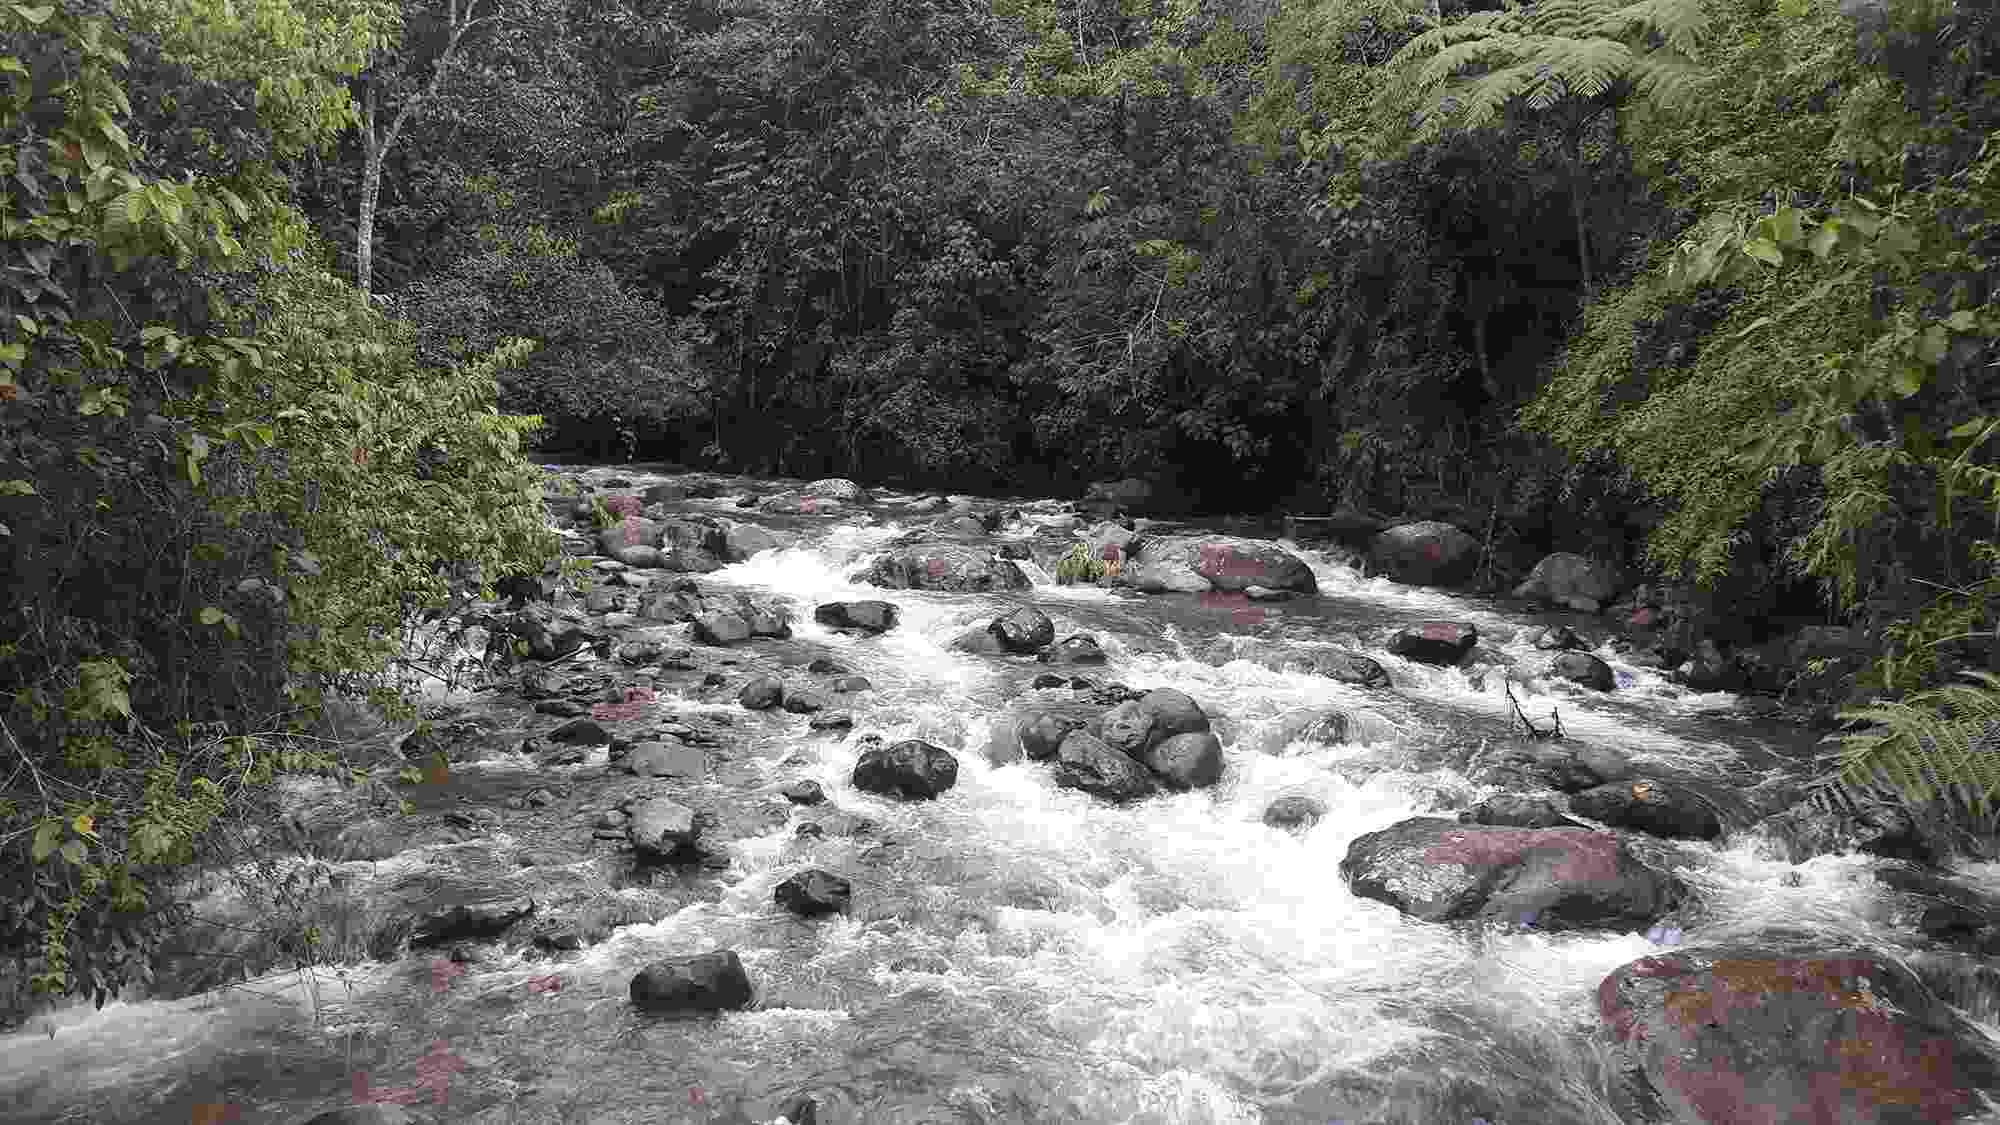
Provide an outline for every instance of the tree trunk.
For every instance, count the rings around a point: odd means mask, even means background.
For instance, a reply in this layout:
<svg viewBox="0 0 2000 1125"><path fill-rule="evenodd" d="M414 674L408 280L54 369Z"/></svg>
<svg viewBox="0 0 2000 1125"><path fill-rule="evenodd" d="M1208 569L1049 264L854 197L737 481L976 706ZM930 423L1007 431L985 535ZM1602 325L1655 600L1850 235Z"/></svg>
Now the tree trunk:
<svg viewBox="0 0 2000 1125"><path fill-rule="evenodd" d="M365 96L361 136L364 162L358 205L355 254L356 264L356 286L364 296L372 294L372 249L373 229L385 152L376 125L376 105L375 92L371 85Z"/></svg>

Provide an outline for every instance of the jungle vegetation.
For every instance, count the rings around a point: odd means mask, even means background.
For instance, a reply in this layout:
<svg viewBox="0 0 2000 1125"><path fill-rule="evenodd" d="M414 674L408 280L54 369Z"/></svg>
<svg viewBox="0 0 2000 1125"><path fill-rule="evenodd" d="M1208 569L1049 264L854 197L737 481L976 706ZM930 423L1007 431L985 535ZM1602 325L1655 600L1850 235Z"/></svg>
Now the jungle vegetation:
<svg viewBox="0 0 2000 1125"><path fill-rule="evenodd" d="M1 3L0 556L6 559L0 675L0 939L39 991L105 998L148 973L186 870L223 860L282 772L361 772L314 731L324 701L358 691L411 718L392 685L415 615L449 593L431 560L466 560L488 581L553 559L530 449L942 488L1065 492L1097 479L1141 475L1195 512L1355 508L1453 520L1484 535L1490 572L1515 575L1551 549L1613 556L1703 597L1717 620L1851 623L1876 645L1872 666L1830 692L1869 726L1828 763L1837 784L1992 814L2000 682L1966 673L1998 670L2000 319L1993 306L2000 31L1990 6L1933 0L994 0L990 8L921 0L32 0Z"/></svg>

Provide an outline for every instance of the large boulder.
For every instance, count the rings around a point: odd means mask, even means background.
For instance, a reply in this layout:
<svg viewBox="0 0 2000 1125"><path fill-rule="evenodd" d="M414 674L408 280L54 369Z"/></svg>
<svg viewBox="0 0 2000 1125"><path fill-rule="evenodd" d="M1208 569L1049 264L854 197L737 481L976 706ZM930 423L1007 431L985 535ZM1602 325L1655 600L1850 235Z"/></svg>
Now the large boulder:
<svg viewBox="0 0 2000 1125"><path fill-rule="evenodd" d="M1395 581L1412 585L1435 586L1455 586L1471 580L1478 566L1479 543L1473 536L1452 525L1437 521L1421 521L1391 527L1375 536L1370 545L1370 562L1373 567Z"/></svg>
<svg viewBox="0 0 2000 1125"><path fill-rule="evenodd" d="M1371 657L1339 649L1315 646L1295 648L1282 647L1260 639L1247 641L1219 636L1202 654L1203 661L1219 667L1237 659L1246 660L1274 671L1312 674L1361 687L1384 688L1393 686L1386 669Z"/></svg>
<svg viewBox="0 0 2000 1125"><path fill-rule="evenodd" d="M985 592L1031 589L1033 584L1013 561L998 558L985 548L966 544L935 543L919 547L908 547L889 552L849 580L892 589L917 589L953 592Z"/></svg>
<svg viewBox="0 0 2000 1125"><path fill-rule="evenodd" d="M814 613L816 622L836 631L855 631L870 634L878 634L894 628L899 622L899 610L893 603L877 600L825 603L816 607Z"/></svg>
<svg viewBox="0 0 2000 1125"><path fill-rule="evenodd" d="M1316 577L1305 562L1273 542L1218 535L1173 535L1138 540L1135 551L1129 553L1113 583L1151 593L1206 593L1215 591L1240 592L1253 587L1307 594L1318 594Z"/></svg>
<svg viewBox="0 0 2000 1125"><path fill-rule="evenodd" d="M651 798L638 801L627 810L626 834L636 851L655 858L670 858L688 853L696 847L703 826L693 810L665 798Z"/></svg>
<svg viewBox="0 0 2000 1125"><path fill-rule="evenodd" d="M1585 652L1568 651L1559 653L1550 662L1549 675L1601 692L1613 691L1616 686L1616 677L1612 669L1600 658Z"/></svg>
<svg viewBox="0 0 2000 1125"><path fill-rule="evenodd" d="M1038 655L1041 662L1061 665L1096 665L1105 663L1108 659L1095 638L1086 634L1075 634L1064 639L1052 649L1045 650Z"/></svg>
<svg viewBox="0 0 2000 1125"><path fill-rule="evenodd" d="M1595 786L1575 793L1570 798L1570 811L1616 828L1623 828L1668 838L1713 839L1723 834L1723 824L1715 808L1686 786L1649 779Z"/></svg>
<svg viewBox="0 0 2000 1125"><path fill-rule="evenodd" d="M957 778L957 760L948 750L920 740L906 740L890 746L874 746L863 752L852 772L851 782L858 790L905 799L933 799L955 786Z"/></svg>
<svg viewBox="0 0 2000 1125"><path fill-rule="evenodd" d="M730 949L687 957L668 958L647 965L630 981L629 992L634 1006L646 1011L681 1014L713 1012L750 1007L754 991L737 954Z"/></svg>
<svg viewBox="0 0 2000 1125"><path fill-rule="evenodd" d="M1391 640L1390 649L1397 655L1413 661L1442 666L1457 665L1475 646L1478 639L1477 628L1469 624L1438 621L1429 621L1398 629Z"/></svg>
<svg viewBox="0 0 2000 1125"><path fill-rule="evenodd" d="M1217 736L1209 730L1171 735L1156 742L1143 753L1142 761L1169 789L1182 790L1211 786L1221 779L1224 767L1224 754Z"/></svg>
<svg viewBox="0 0 2000 1125"><path fill-rule="evenodd" d="M1621 567L1573 553L1559 552L1544 557L1533 568L1527 578L1512 590L1512 597L1536 600L1586 612L1594 612L1611 603L1627 588L1628 580Z"/></svg>
<svg viewBox="0 0 2000 1125"><path fill-rule="evenodd" d="M1727 1123L1789 1121L1850 1125L1920 1125L1973 1120L1980 1110L1980 1092L2000 1088L2000 1065L1943 1001L1900 965L1863 950L1814 949L1792 938L1676 951L1639 958L1608 975L1597 990L1599 1017L1623 1052L1651 1086L1675 1121L1719 1125Z"/></svg>
<svg viewBox="0 0 2000 1125"><path fill-rule="evenodd" d="M1212 785L1222 776L1223 755L1219 740L1212 732L1210 719L1193 699L1177 689L1153 689L1137 699L1120 702L1091 723L1088 731L1111 749L1142 762L1172 789L1186 789Z"/></svg>
<svg viewBox="0 0 2000 1125"><path fill-rule="evenodd" d="M1113 749L1087 731L1075 730L1065 737L1055 754L1054 779L1059 787L1075 789L1115 802L1131 801L1151 796L1158 790L1158 783L1148 770L1130 757Z"/></svg>
<svg viewBox="0 0 2000 1125"><path fill-rule="evenodd" d="M988 628L1009 652L1024 654L1033 653L1051 644L1055 638L1055 627L1046 614L1033 607L1022 607L993 621Z"/></svg>
<svg viewBox="0 0 2000 1125"><path fill-rule="evenodd" d="M867 497L865 491L854 481L843 478L826 478L809 483L800 490L801 495L818 500L833 500L845 503L860 503L865 501Z"/></svg>
<svg viewBox="0 0 2000 1125"><path fill-rule="evenodd" d="M1649 867L1614 834L1575 828L1529 829L1468 824L1420 816L1359 837L1351 845L1339 868L1355 895L1385 902L1420 920L1438 922L1488 918L1526 921L1544 930L1605 929L1639 933L1684 902L1688 890L1676 877Z"/></svg>
<svg viewBox="0 0 2000 1125"><path fill-rule="evenodd" d="M817 868L809 868L794 875L779 884L774 890L774 902L793 913L806 918L845 911L850 903L851 886L848 880Z"/></svg>
<svg viewBox="0 0 2000 1125"><path fill-rule="evenodd" d="M1016 740L1023 755L1032 761L1042 761L1054 756L1069 733L1087 727L1085 721L1077 717L1053 713L1042 713L1022 718L1015 727Z"/></svg>

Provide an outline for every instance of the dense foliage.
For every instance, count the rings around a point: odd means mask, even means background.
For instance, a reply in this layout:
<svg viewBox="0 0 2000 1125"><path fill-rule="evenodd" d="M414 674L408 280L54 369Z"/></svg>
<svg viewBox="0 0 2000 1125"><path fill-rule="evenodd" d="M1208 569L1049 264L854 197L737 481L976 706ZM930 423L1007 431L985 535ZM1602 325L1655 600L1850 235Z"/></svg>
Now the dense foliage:
<svg viewBox="0 0 2000 1125"><path fill-rule="evenodd" d="M1716 641L1749 645L1804 624L1853 623L1880 658L1860 680L1811 681L1825 702L1880 703L1840 761L1847 781L1991 794L1991 684L1958 686L1955 674L1998 659L1993 283L1997 32L1990 11L1942 0L1230 0L996 0L990 10L930 0L610 0L86 0L4 5L5 275L0 295L0 546L9 567L0 834L0 945L37 958L41 986L104 993L143 966L176 875L277 769L338 767L293 731L325 689L379 687L412 610L445 597L434 560L466 560L488 580L550 556L522 446L931 487L1070 492L1091 480L1137 475L1193 511L1353 508L1453 520L1482 538L1484 577L1502 585L1552 549L1635 563L1706 611Z"/></svg>

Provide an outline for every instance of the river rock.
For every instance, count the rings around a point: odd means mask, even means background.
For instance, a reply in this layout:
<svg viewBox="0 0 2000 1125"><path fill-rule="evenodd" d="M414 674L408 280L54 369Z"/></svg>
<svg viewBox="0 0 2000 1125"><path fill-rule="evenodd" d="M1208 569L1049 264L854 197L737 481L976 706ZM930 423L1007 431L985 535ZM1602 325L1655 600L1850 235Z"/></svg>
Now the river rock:
<svg viewBox="0 0 2000 1125"><path fill-rule="evenodd" d="M1042 662L1060 665L1096 665L1105 663L1107 658L1095 637L1085 634L1076 634L1065 638L1053 648L1040 653L1039 658Z"/></svg>
<svg viewBox="0 0 2000 1125"><path fill-rule="evenodd" d="M1084 720L1071 716L1051 713L1043 713L1022 719L1015 728L1016 739L1024 756L1033 761L1042 761L1054 756L1070 732L1087 727Z"/></svg>
<svg viewBox="0 0 2000 1125"><path fill-rule="evenodd" d="M1478 639L1477 628L1469 624L1438 621L1430 621L1398 629L1393 636L1389 648L1397 655L1413 661L1440 666L1455 666L1474 648Z"/></svg>
<svg viewBox="0 0 2000 1125"><path fill-rule="evenodd" d="M1520 828L1588 827L1567 816L1561 807L1545 798L1519 794L1496 794L1457 814L1461 823Z"/></svg>
<svg viewBox="0 0 2000 1125"><path fill-rule="evenodd" d="M818 691L810 688L787 686L783 696L782 707L787 713L812 715L825 710L827 703L825 695Z"/></svg>
<svg viewBox="0 0 2000 1125"><path fill-rule="evenodd" d="M318 1114L305 1121L302 1125L417 1125L417 1120L408 1110L397 1104L386 1102L376 1102L343 1107Z"/></svg>
<svg viewBox="0 0 2000 1125"><path fill-rule="evenodd" d="M806 918L845 911L850 903L851 887L849 881L831 873L816 868L802 871L779 883L774 891L774 899L781 907Z"/></svg>
<svg viewBox="0 0 2000 1125"><path fill-rule="evenodd" d="M731 949L687 957L669 958L647 965L630 982L630 998L635 1007L645 1011L675 1013L702 1013L750 1007L753 997L752 986L737 954Z"/></svg>
<svg viewBox="0 0 2000 1125"><path fill-rule="evenodd" d="M575 745L599 745L611 743L612 737L594 718L576 718L558 725L543 737L552 742Z"/></svg>
<svg viewBox="0 0 2000 1125"><path fill-rule="evenodd" d="M1450 524L1437 521L1420 521L1390 527L1374 537L1370 544L1369 558L1372 566L1396 582L1412 585L1447 587L1459 585L1472 579L1478 564L1480 543L1469 534Z"/></svg>
<svg viewBox="0 0 2000 1125"><path fill-rule="evenodd" d="M1157 741L1142 754L1142 762L1171 789L1182 790L1211 786L1221 779L1224 767L1224 754L1220 743L1215 734L1209 731L1173 734Z"/></svg>
<svg viewBox="0 0 2000 1125"><path fill-rule="evenodd" d="M1549 666L1549 675L1601 692L1607 692L1616 688L1616 679L1612 669L1601 659L1588 653L1571 651L1561 653L1552 659Z"/></svg>
<svg viewBox="0 0 2000 1125"><path fill-rule="evenodd" d="M677 742L647 741L635 744L622 760L622 768L633 775L641 777L670 777L688 779L699 779L706 775L707 757L702 751Z"/></svg>
<svg viewBox="0 0 2000 1125"><path fill-rule="evenodd" d="M894 589L916 589L953 592L988 592L1031 589L1032 583L1013 561L999 559L983 547L965 544L934 543L894 551L877 560L866 569L852 576L850 581Z"/></svg>
<svg viewBox="0 0 2000 1125"><path fill-rule="evenodd" d="M1317 580L1306 562L1270 541L1211 535L1174 535L1138 540L1135 552L1129 555L1112 584L1152 593L1206 593L1215 591L1240 592L1251 586L1309 594L1318 594Z"/></svg>
<svg viewBox="0 0 2000 1125"><path fill-rule="evenodd" d="M739 704L749 710L766 710L779 705L785 696L785 686L782 680L773 675L760 675L747 682L738 694Z"/></svg>
<svg viewBox="0 0 2000 1125"><path fill-rule="evenodd" d="M952 788L957 780L957 760L948 750L920 740L906 740L887 747L875 746L863 752L852 772L852 783L858 790L905 799L933 799Z"/></svg>
<svg viewBox="0 0 2000 1125"><path fill-rule="evenodd" d="M1035 607L1022 607L994 620L988 627L1008 651L1023 654L1032 653L1052 643L1055 638L1055 629L1051 620Z"/></svg>
<svg viewBox="0 0 2000 1125"><path fill-rule="evenodd" d="M855 631L871 634L878 634L894 628L899 622L899 610L893 603L876 600L824 603L814 609L815 622L837 631Z"/></svg>
<svg viewBox="0 0 2000 1125"><path fill-rule="evenodd" d="M1535 565L1526 579L1512 590L1512 597L1581 609L1580 603L1587 603L1592 607L1585 612L1595 612L1597 607L1613 602L1629 585L1625 572L1616 565L1569 552L1558 552L1546 556Z"/></svg>
<svg viewBox="0 0 2000 1125"><path fill-rule="evenodd" d="M1354 894L1384 902L1423 921L1446 922L1478 918L1531 919L1543 930L1604 929L1637 933L1684 902L1688 891L1677 878L1646 866L1616 835L1577 828L1527 829L1466 824L1420 816L1356 838L1339 867Z"/></svg>
<svg viewBox="0 0 2000 1125"><path fill-rule="evenodd" d="M961 630L946 645L950 650L980 655L1005 655L1010 651L1001 636L994 632L990 625L984 626L971 626Z"/></svg>
<svg viewBox="0 0 2000 1125"><path fill-rule="evenodd" d="M781 794L793 803L808 806L822 804L826 799L823 788L818 781L803 779L789 783L780 790Z"/></svg>
<svg viewBox="0 0 2000 1125"><path fill-rule="evenodd" d="M628 810L627 836L636 850L643 854L658 858L674 857L696 846L701 832L701 823L693 810L665 798L647 798L633 803Z"/></svg>
<svg viewBox="0 0 2000 1125"><path fill-rule="evenodd" d="M1532 642L1535 648L1541 651L1565 651L1586 649L1590 647L1573 629L1565 625L1556 625L1543 628L1535 636Z"/></svg>
<svg viewBox="0 0 2000 1125"><path fill-rule="evenodd" d="M410 919L409 942L412 947L426 947L466 940L485 940L499 937L519 921L535 912L536 904L532 898L491 890L476 891L455 895L443 889Z"/></svg>
<svg viewBox="0 0 2000 1125"><path fill-rule="evenodd" d="M1085 730L1075 730L1065 737L1055 754L1054 779L1059 787L1076 789L1117 803L1150 797L1158 790L1158 783L1149 771L1130 757L1112 748Z"/></svg>
<svg viewBox="0 0 2000 1125"><path fill-rule="evenodd" d="M1768 944L1756 941L1651 955L1626 964L1605 978L1597 992L1598 1014L1629 1064L1635 1064L1676 1121L1714 1123L1789 1120L1861 1125L1923 1125L1969 1119L1979 1105L1978 1091L2000 1087L2000 1071L1992 1054L1976 1048L1977 1038L1928 988L1900 966L1862 950L1813 949L1796 939ZM1774 1107L1793 1107L1795 1112L1774 1118Z"/></svg>
<svg viewBox="0 0 2000 1125"><path fill-rule="evenodd" d="M1265 809L1262 819L1265 825L1286 830L1299 831L1310 829L1324 816L1326 809L1322 803L1312 798L1299 795L1292 795L1277 798Z"/></svg>
<svg viewBox="0 0 2000 1125"><path fill-rule="evenodd" d="M1723 834L1723 827L1717 812L1701 797L1684 786L1647 779L1595 786L1575 793L1570 797L1570 811L1613 827L1629 829L1667 838L1713 839Z"/></svg>
<svg viewBox="0 0 2000 1125"><path fill-rule="evenodd" d="M746 561L760 552L785 546L789 540L770 530L755 524L725 519L724 545L726 552L724 557L733 562Z"/></svg>
<svg viewBox="0 0 2000 1125"><path fill-rule="evenodd" d="M1627 780L1636 776L1636 770L1624 755L1608 748L1591 745L1553 745L1544 743L1509 746L1502 752L1490 773L1483 771L1476 782L1507 781L1506 775L1516 771L1531 782L1566 793L1574 793L1611 782Z"/></svg>
<svg viewBox="0 0 2000 1125"><path fill-rule="evenodd" d="M1279 754L1296 741L1328 746L1352 742L1361 743L1393 741L1401 734L1393 723L1371 710L1330 707L1296 709L1283 713L1268 729L1259 744L1265 753Z"/></svg>
<svg viewBox="0 0 2000 1125"><path fill-rule="evenodd" d="M692 636L699 642L706 645L725 646L739 643L749 640L752 634L749 622L737 613L716 611L704 613L695 618Z"/></svg>

